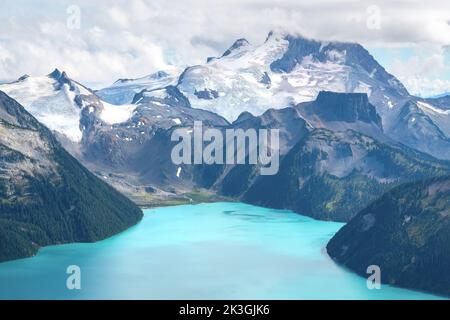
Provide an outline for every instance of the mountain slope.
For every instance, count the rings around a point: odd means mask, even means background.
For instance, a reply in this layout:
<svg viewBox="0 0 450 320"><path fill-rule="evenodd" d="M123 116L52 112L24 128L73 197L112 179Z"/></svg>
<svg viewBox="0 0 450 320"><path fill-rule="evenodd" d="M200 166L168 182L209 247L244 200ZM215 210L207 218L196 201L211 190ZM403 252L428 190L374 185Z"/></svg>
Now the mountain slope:
<svg viewBox="0 0 450 320"><path fill-rule="evenodd" d="M95 125L88 139L92 161L98 161L96 169L106 172L120 173L121 178L136 185L149 186L176 193L188 192L196 188L204 188L222 195L265 206L292 209L300 213L323 219L347 221L372 201L400 183L450 173L448 163L439 161L427 155L393 143L384 133L381 119L374 106L369 103L366 94L351 94L320 92L317 100L282 109L270 109L258 117L244 111L232 125L216 115L200 109L163 105L151 100L138 104L135 115L127 122L109 127ZM194 120L203 120L204 126L217 128L223 132L228 129L280 129L280 152L282 159L279 173L275 176L259 176L259 166L247 165L174 165L170 157L171 151L176 142L169 141L172 131L179 127L191 127ZM167 117L158 120L158 114ZM107 175L109 181L115 177ZM172 121L176 118L178 123Z"/></svg>
<svg viewBox="0 0 450 320"><path fill-rule="evenodd" d="M65 147L76 147L82 141L84 133L86 129L84 123L91 115L95 115L98 119L106 124L113 124L123 122L130 118L135 107L134 105L126 105L116 106L103 101L91 90L72 79L64 72L56 69L47 76L37 77L24 76L14 82L6 84L0 85L0 89L20 103L32 115L56 134L60 141L64 143Z"/></svg>
<svg viewBox="0 0 450 320"><path fill-rule="evenodd" d="M418 290L423 290L450 296L450 277L448 273L450 266L450 178L443 177L402 185L389 192L363 210L334 236L327 246L328 254L338 262L360 274L366 276L366 270L369 265L378 265L381 269L381 278L382 282Z"/></svg>
<svg viewBox="0 0 450 320"><path fill-rule="evenodd" d="M104 180L129 196L139 193L153 197L154 193L149 194L144 190L153 190L163 186L173 190L168 181L177 186L181 179L172 179L178 169L166 163L160 163L161 151L150 149L154 144L150 142L158 130L167 130L173 127L191 125L196 120L216 126L228 125L227 121L221 117L208 111L190 108L189 101L174 87L166 87L148 97L146 89L132 94L134 104L126 105L113 105L100 99L96 93L70 78L66 73L56 70L47 76L41 77L23 77L12 83L0 85L0 90L4 89L20 102L24 103L25 109L42 121L56 136L65 148L84 165ZM150 80L166 76L163 72L149 77L151 79L121 80L116 83L117 87L126 90L138 83L148 87ZM155 159L149 158L149 154L153 154ZM69 119L64 118L69 113ZM150 163L156 165L151 168Z"/></svg>
<svg viewBox="0 0 450 320"><path fill-rule="evenodd" d="M385 121L384 116L397 102L409 96L407 91L397 79L385 71L361 45L350 43L322 42L278 32L271 32L263 45L254 46L240 39L220 58L209 59L208 63L187 68L180 77L177 87L190 101L193 107L206 109L218 113L233 122L242 111L247 111L255 115L259 115L269 108L280 108L306 101L314 100L320 91L367 93L371 102Z"/></svg>
<svg viewBox="0 0 450 320"><path fill-rule="evenodd" d="M207 63L186 68L172 87L175 87L191 107L204 109L217 113L232 122L244 111L257 116L272 108L279 109L305 102L315 100L321 90L343 93L365 93L381 118L385 135L391 139L441 159L450 159L449 147L450 127L449 98L431 99L423 99L411 96L399 80L385 70L364 47L356 43L327 42L308 39L304 37L283 32L270 32L264 44L254 46L244 39L237 40L220 58L208 58ZM413 118L405 120L403 111L404 105L415 102L421 117L433 125L421 124L407 125L408 120L414 122ZM146 91L146 96L160 96L164 90L154 88ZM399 134L399 127L405 131ZM428 145L430 138L432 143Z"/></svg>
<svg viewBox="0 0 450 320"><path fill-rule="evenodd" d="M375 107L368 102L367 95L356 93L349 94L326 92L320 92L316 101L305 103L282 109L270 109L261 116L257 117L245 112L228 128L257 129L280 128L280 150L281 160L278 174L271 176L260 176L258 166L246 165L228 165L224 167L219 166L198 170L201 182L204 173L210 183L201 186L211 187L221 194L254 204L271 207L288 209L320 219L339 221L347 221L363 208L387 191L401 183L450 173L449 163L441 161L402 145L393 143L384 133L380 117L376 112ZM210 178L215 176L215 181L211 184Z"/></svg>
<svg viewBox="0 0 450 320"><path fill-rule="evenodd" d="M386 141L391 139L385 134L382 121L374 106L369 102L366 94L362 93L355 93L349 94L321 91L315 101L302 103L296 106L296 108L302 116L312 127L328 129L334 131L344 131L349 129L363 133L376 138L381 141Z"/></svg>
<svg viewBox="0 0 450 320"><path fill-rule="evenodd" d="M282 160L278 176L259 176L243 195L242 199L253 204L278 208L285 208L320 219L339 221L348 221L359 211L387 191L403 182L449 173L449 165L402 146L395 147L381 143L374 139L352 130L334 132L324 129L314 129L297 144Z"/></svg>
<svg viewBox="0 0 450 320"><path fill-rule="evenodd" d="M124 104L128 104L132 103L134 96L144 90L152 91L152 90L164 88L171 85L176 85L180 72L178 69L171 70L159 71L148 76L137 79L119 79L112 85L106 88L96 91L96 94L103 100L115 105Z"/></svg>
<svg viewBox="0 0 450 320"><path fill-rule="evenodd" d="M32 77L24 76L15 82L8 84L1 85L0 89L10 96L14 98L27 108L27 111L34 115L40 122L45 124L50 129L63 133L72 141L78 142L82 139L82 134L79 123L80 113L80 106L76 103L75 98L77 94L90 94L85 87L73 85L65 73L60 73L57 69L47 76L41 77Z"/></svg>
<svg viewBox="0 0 450 320"><path fill-rule="evenodd" d="M39 247L54 244L72 242L89 242L103 239L124 230L138 222L142 216L142 212L131 201L97 178L82 166L62 148L50 131L29 114L22 106L2 92L0 94L0 261L21 258L35 254Z"/></svg>
<svg viewBox="0 0 450 320"><path fill-rule="evenodd" d="M429 154L440 159L450 159L450 112L433 106L428 103L423 102L412 99L408 101L400 108L395 120L396 125L390 130L389 135L398 141L415 149Z"/></svg>

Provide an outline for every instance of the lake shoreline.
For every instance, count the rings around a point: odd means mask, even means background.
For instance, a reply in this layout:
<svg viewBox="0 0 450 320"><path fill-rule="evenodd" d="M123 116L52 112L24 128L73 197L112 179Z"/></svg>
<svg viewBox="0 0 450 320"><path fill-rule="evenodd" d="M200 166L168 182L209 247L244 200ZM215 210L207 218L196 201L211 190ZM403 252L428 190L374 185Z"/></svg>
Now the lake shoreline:
<svg viewBox="0 0 450 320"><path fill-rule="evenodd" d="M320 221L286 210L274 210L236 202L222 202L180 206L145 209L144 218L138 224L110 238L94 243L80 243L59 245L42 248L35 257L0 264L0 281L6 289L10 284L20 298L20 288L33 298L84 299L119 299L123 298L150 299L181 299L185 298L202 299L206 291L215 298L290 299L380 299L385 296L389 299L397 299L421 297L435 298L439 297L387 286L380 292L371 292L365 288L365 279L337 265L323 250L330 238L344 224ZM78 264L86 272L87 281L96 285L80 293L67 292L61 289L55 278L58 273L64 279L64 265L69 264ZM37 285L39 289L44 285L38 282L46 280L49 287L44 293L32 290L26 280L36 277ZM242 288L234 293L226 288ZM0 288L0 299L4 298ZM153 283L148 288L145 283ZM182 264L182 269L175 267ZM112 284L109 279L115 279Z"/></svg>

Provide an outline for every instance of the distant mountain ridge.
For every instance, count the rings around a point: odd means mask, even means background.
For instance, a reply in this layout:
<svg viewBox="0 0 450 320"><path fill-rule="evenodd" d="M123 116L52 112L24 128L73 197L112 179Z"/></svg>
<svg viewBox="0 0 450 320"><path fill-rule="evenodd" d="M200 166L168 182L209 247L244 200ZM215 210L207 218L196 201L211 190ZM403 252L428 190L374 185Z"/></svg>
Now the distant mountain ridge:
<svg viewBox="0 0 450 320"><path fill-rule="evenodd" d="M385 70L364 47L356 43L330 42L314 40L282 31L271 31L262 45L252 45L245 39L238 39L221 57L209 58L206 64L188 67L177 76L171 76L170 86L177 89L178 95L183 95L191 107L204 109L217 113L232 123L244 110L257 116L272 108L282 108L304 102L315 100L320 91L327 91L343 93L365 93L381 118L385 134L392 139L441 159L450 159L450 154L444 150L450 150L450 114L444 112L450 108L450 101L446 97L425 99L411 96L401 82ZM169 96L164 86L159 87L143 85L137 80L133 85L133 93L140 90L141 95L145 93L146 99L158 99ZM402 118L402 108L411 103L417 105L421 120L409 126L408 122L415 122L414 117ZM130 90L113 85L103 91L127 95L131 94ZM405 132L400 135L397 129L400 125ZM426 145L429 138L433 141L431 145ZM138 104L141 100L136 98L132 101ZM426 122L432 122L434 126L428 126ZM104 99L108 100L107 96L103 95ZM445 132L444 137L439 132Z"/></svg>
<svg viewBox="0 0 450 320"><path fill-rule="evenodd" d="M265 42L260 45L253 45L244 39L238 39L221 57L208 59L206 64L189 67L183 70L175 69L163 70L139 79L120 79L112 86L95 92L88 90L88 94L76 94L78 102L88 97L98 102L89 101L84 105L99 105L95 109L99 117L110 123L125 122L137 105L151 101L170 106L176 105L212 111L232 122L244 111L259 115L272 108L282 108L303 102L314 101L321 91L348 93L365 93L381 118L384 132L391 139L442 159L450 159L450 126L449 101L446 97L424 99L411 96L400 81L386 71L361 45L354 43L328 42L314 40L284 32L270 32ZM65 123L63 128L48 115L40 110L46 110L39 105L50 100L34 95L30 97L15 93L28 90L36 92L33 86L28 89L26 82L36 83L31 76L21 80L24 85L0 85L0 88L19 101L41 121L55 131L63 131L75 141L79 141L83 134L83 127L79 122L80 110L71 106L63 110L55 110L58 115L64 114L64 118L57 122ZM413 115L405 117L404 107L413 104L417 107ZM50 101L62 103L60 94ZM112 108L110 103L121 104L122 108Z"/></svg>

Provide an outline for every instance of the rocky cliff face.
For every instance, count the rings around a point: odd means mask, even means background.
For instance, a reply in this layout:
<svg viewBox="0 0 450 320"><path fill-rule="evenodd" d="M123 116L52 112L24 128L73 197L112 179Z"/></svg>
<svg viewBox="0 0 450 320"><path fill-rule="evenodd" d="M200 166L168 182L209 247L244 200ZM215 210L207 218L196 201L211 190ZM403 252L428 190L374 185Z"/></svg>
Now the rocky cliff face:
<svg viewBox="0 0 450 320"><path fill-rule="evenodd" d="M351 94L342 94L324 91L320 92L315 102L315 107L317 115L326 121L340 121L349 123L353 123L359 121L367 123L372 123L382 129L382 123L381 118L377 113L375 107L369 103L367 95L355 93Z"/></svg>

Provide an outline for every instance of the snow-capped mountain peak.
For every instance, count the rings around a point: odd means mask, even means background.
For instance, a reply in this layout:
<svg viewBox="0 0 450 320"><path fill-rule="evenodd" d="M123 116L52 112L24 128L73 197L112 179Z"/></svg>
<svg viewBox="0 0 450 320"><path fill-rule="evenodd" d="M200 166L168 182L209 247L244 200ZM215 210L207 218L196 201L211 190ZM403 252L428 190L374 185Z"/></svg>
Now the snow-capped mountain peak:
<svg viewBox="0 0 450 320"><path fill-rule="evenodd" d="M401 83L376 62L366 49L355 43L323 42L278 30L270 32L262 45L251 45L243 39L236 41L222 57L209 60L206 64L187 68L180 77L177 87L189 100L192 107L204 109L218 113L233 122L243 111L248 111L257 116L270 108L281 108L302 102L314 100L320 91L327 91L353 93L366 93L373 104L377 106L378 112L383 118L385 112L396 105L408 93Z"/></svg>
<svg viewBox="0 0 450 320"><path fill-rule="evenodd" d="M250 44L246 39L242 38L237 40L236 40L232 46L227 50L225 52L222 56L222 57L229 56L242 51L251 46L250 45Z"/></svg>
<svg viewBox="0 0 450 320"><path fill-rule="evenodd" d="M139 79L120 79L110 87L94 92L71 79L66 73L56 70L44 77L22 77L16 82L0 86L3 91L15 98L48 127L65 135L72 141L79 142L83 136L85 129L98 122L113 125L119 125L135 117L142 110L152 110L151 119L155 124L169 114L181 119L180 113L191 114L203 108L227 119L230 123L237 119L244 111L257 117L270 109L279 109L316 100L319 92L358 93L367 95L369 104L374 107L381 120L371 117L372 121L367 125L360 118L359 108L352 111L358 121L357 125L373 128L395 140L438 157L442 155L442 150L450 148L450 117L447 99L420 99L412 97L400 82L383 68L365 48L356 43L324 42L277 30L270 33L264 42L258 45L250 44L246 39L237 39L221 57L211 59L206 63L182 69L162 70ZM431 136L435 141L432 149L426 147ZM414 102L411 108L403 108L408 101ZM399 127L406 128L403 133L398 132ZM333 110L341 107L337 104Z"/></svg>
<svg viewBox="0 0 450 320"><path fill-rule="evenodd" d="M17 81L7 84L0 85L0 89L23 105L29 112L50 129L61 133L74 142L79 142L82 137L82 133L79 122L81 111L80 103L77 103L76 97L82 94L90 94L90 91L84 87L73 82L69 79L66 73L62 73L57 69L47 76L35 77L21 77Z"/></svg>
<svg viewBox="0 0 450 320"><path fill-rule="evenodd" d="M282 28L276 28L271 30L270 30L267 36L266 37L265 42L274 41L281 41L285 39L287 37L293 34ZM303 37L299 34L295 35L298 37Z"/></svg>
<svg viewBox="0 0 450 320"><path fill-rule="evenodd" d="M81 124L83 115L83 110L87 109L87 114L95 114L102 121L109 124L113 124L123 122L131 117L134 106L114 106L99 99L92 90L71 79L66 72L57 69L45 76L32 77L28 76L23 76L14 82L0 85L0 92L1 90L24 106L31 114L50 129L64 136L69 140L78 144L82 139L84 126Z"/></svg>

